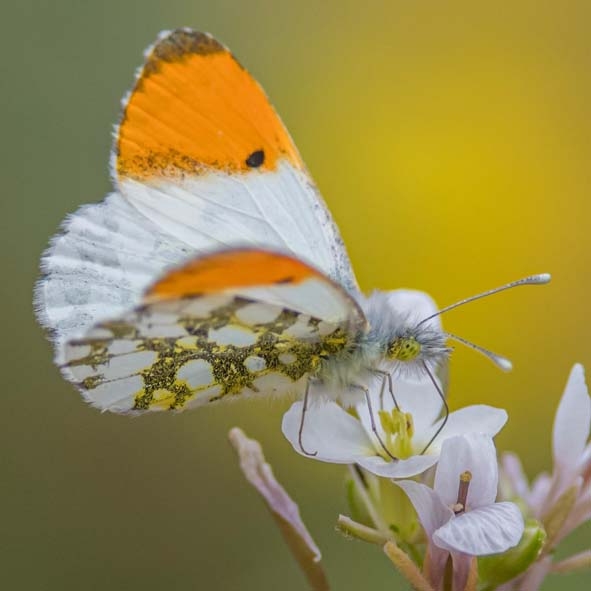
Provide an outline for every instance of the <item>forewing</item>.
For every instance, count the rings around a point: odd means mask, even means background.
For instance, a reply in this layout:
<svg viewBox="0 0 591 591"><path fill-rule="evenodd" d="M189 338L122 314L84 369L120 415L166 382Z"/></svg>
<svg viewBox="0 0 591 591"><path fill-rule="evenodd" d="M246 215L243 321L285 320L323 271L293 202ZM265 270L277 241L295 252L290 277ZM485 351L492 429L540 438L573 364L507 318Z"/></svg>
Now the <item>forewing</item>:
<svg viewBox="0 0 591 591"><path fill-rule="evenodd" d="M232 250L198 258L166 274L147 291L142 305L114 320L98 323L84 337L67 342L63 373L79 387L87 401L102 409L120 413L189 408L237 395L275 395L301 392L309 376L314 374L322 360L341 353L365 327L365 319L355 300L340 286L307 264L282 254L255 250Z"/></svg>
<svg viewBox="0 0 591 591"><path fill-rule="evenodd" d="M124 103L123 115L116 136L113 157L114 174L121 192L132 204L163 230L188 244L199 253L232 246L264 247L287 252L309 262L350 291L355 292L357 287L344 246L330 214L307 172L295 146L260 86L227 49L209 35L185 29L162 33L155 45L148 49L144 66L140 71L134 88Z"/></svg>

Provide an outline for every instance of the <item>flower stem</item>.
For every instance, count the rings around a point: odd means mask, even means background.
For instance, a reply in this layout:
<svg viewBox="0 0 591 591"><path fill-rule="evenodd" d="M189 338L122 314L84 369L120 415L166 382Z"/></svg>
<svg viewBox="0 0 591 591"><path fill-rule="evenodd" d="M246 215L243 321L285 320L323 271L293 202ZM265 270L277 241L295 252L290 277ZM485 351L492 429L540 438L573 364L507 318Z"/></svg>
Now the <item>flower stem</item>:
<svg viewBox="0 0 591 591"><path fill-rule="evenodd" d="M411 585L415 591L434 591L433 587L427 581L417 566L410 558L410 557L397 546L394 541L390 540L384 545L383 549L385 553L399 571L407 580Z"/></svg>
<svg viewBox="0 0 591 591"><path fill-rule="evenodd" d="M348 468L352 479L357 489L359 495L368 513L376 528L386 535L389 531L388 527L379 514L369 496L368 492L357 471L356 466L350 464Z"/></svg>
<svg viewBox="0 0 591 591"><path fill-rule="evenodd" d="M381 532L353 520L347 516L341 514L338 518L337 523L338 528L343 532L347 534L367 542L382 545L389 541L390 538L386 536Z"/></svg>
<svg viewBox="0 0 591 591"><path fill-rule="evenodd" d="M572 556L557 563L552 566L552 572L557 573L568 573L587 569L591 568L591 550L587 550Z"/></svg>

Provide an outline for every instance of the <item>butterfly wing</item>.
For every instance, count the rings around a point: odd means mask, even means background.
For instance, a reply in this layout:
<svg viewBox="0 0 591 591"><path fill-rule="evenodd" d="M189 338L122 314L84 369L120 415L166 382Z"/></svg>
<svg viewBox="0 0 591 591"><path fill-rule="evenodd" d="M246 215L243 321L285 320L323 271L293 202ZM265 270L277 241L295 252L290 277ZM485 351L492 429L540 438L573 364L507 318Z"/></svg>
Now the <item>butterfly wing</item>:
<svg viewBox="0 0 591 591"><path fill-rule="evenodd" d="M97 323L83 337L69 341L65 348L64 375L79 387L87 401L104 410L123 413L190 408L236 395L301 393L309 376L315 373L323 359L337 355L349 346L357 333L366 329L365 318L357 303L343 288L309 265L286 255L260 250L229 250L194 259L166 274L145 293L142 304L116 319Z"/></svg>
<svg viewBox="0 0 591 591"><path fill-rule="evenodd" d="M41 260L43 276L36 286L35 305L39 322L50 331L56 346L56 362L63 363L63 344L104 320L112 319L139 304L144 290L165 270L180 264L189 257L229 246L257 246L285 251L314 265L353 294L358 288L340 235L283 125L256 81L241 67L228 50L208 35L184 29L163 33L146 54L146 62L139 72L135 86L124 102L123 116L116 132L112 163L117 191L98 204L85 206L67 219Z"/></svg>
<svg viewBox="0 0 591 591"><path fill-rule="evenodd" d="M42 276L35 288L35 307L40 324L49 330L55 346L57 364L63 363L63 345L70 338L84 334L89 328L100 321L117 317L138 304L145 289L166 269L178 264L190 254L191 248L174 237L161 231L155 224L143 216L119 194L113 192L101 203L84 206L65 220L61 233L54 237L41 262Z"/></svg>
<svg viewBox="0 0 591 591"><path fill-rule="evenodd" d="M116 136L113 157L114 174L119 190L135 207L156 224L200 252L235 246L264 247L289 253L312 264L349 290L356 290L356 284L343 243L327 208L314 185L288 133L259 85L226 48L209 35L186 29L163 33L154 46L147 51L145 64L138 74L136 85L125 102L122 118Z"/></svg>

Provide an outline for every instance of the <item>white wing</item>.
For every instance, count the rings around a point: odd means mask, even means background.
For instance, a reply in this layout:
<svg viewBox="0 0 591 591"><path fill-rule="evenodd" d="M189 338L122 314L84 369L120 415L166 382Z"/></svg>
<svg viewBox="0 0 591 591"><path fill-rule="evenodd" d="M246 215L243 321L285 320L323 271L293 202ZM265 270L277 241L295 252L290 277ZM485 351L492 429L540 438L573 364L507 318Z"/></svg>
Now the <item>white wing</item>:
<svg viewBox="0 0 591 591"><path fill-rule="evenodd" d="M315 266L351 291L356 291L356 285L348 256L337 229L326 206L306 173L293 167L289 162L283 160L273 172L253 171L244 175L233 175L213 170L193 178L171 181L164 179L148 183L130 179L120 180L119 185L120 192L142 213L163 231L183 241L197 253L238 246L247 247L265 247L291 254Z"/></svg>
<svg viewBox="0 0 591 591"><path fill-rule="evenodd" d="M58 363L62 361L62 345L69 339L77 338L102 320L115 318L139 304L144 289L166 270L193 256L230 246L261 247L287 252L312 264L351 293L357 293L357 285L339 233L282 124L257 83L235 60L229 51L208 36L185 29L163 34L146 55L146 62L126 103L116 138L113 165L118 191L99 204L85 206L68 218L42 258L42 277L36 286L35 305L40 323L51 331L56 342Z"/></svg>
<svg viewBox="0 0 591 591"><path fill-rule="evenodd" d="M115 318L138 303L144 290L167 268L178 264L187 257L191 249L171 235L162 233L159 228L143 216L118 194L114 193L108 196L102 203L84 206L65 220L61 233L54 237L41 262L42 276L35 288L35 307L40 323L51 332L56 345L56 363L63 362L63 344L69 338L80 336L93 325L102 320Z"/></svg>

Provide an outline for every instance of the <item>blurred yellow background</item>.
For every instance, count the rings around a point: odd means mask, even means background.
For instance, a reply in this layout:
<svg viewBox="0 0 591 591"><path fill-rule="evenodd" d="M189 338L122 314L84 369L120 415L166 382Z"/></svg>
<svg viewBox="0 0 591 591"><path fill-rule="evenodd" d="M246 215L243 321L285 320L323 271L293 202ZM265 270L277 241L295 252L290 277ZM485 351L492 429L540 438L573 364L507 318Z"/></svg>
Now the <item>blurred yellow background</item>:
<svg viewBox="0 0 591 591"><path fill-rule="evenodd" d="M552 416L571 366L576 360L591 366L590 254L591 250L591 4L584 0L564 2L374 1L166 0L80 2L28 0L3 9L8 76L2 95L3 136L2 261L2 367L4 402L0 415L1 461L0 579L4 590L124 589L299 590L306 586L257 496L244 483L225 437L230 426L239 425L262 442L277 475L301 505L303 515L322 549L334 590L403 588L378 549L345 540L332 530L337 514L344 511L342 469L301 458L283 440L279 426L286 402L241 402L184 414L129 418L99 413L86 405L52 365L50 347L33 319L31 301L39 256L64 216L84 203L100 200L110 188L107 166L112 127L143 51L161 29L188 26L209 31L225 43L263 84L292 134L340 226L363 289L409 286L427 290L441 305L532 272L552 271L551 286L516 290L450 313L444 320L450 330L511 357L516 369L506 376L474 353L458 349L452 361L451 406L480 402L506 407L511 418L497 444L520 452L530 474L549 467ZM549 580L543 590L587 588L591 574ZM589 546L590 527L567 540L571 549Z"/></svg>

